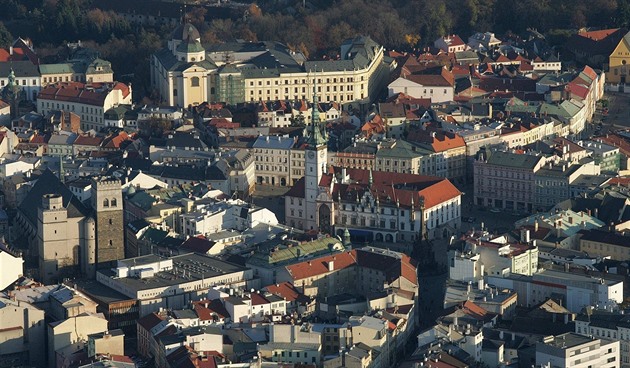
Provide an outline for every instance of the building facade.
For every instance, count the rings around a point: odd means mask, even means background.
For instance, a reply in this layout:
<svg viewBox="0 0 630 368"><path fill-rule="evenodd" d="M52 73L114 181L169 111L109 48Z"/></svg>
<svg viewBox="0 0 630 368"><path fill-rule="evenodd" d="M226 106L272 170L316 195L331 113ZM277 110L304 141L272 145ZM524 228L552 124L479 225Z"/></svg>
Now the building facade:
<svg viewBox="0 0 630 368"><path fill-rule="evenodd" d="M345 41L341 46L340 60L306 61L301 53L292 51L282 44L271 42L244 43L240 42L205 46L201 44L198 30L189 23L178 26L173 33L167 47L151 57L151 84L159 91L164 102L172 106L183 106L196 105L206 101L223 101L232 104L249 101L288 100L312 99L312 87L315 82L319 85L317 92L323 101L345 103L355 102L366 103L375 99L387 77L387 69L383 61L383 48L368 37L359 37ZM271 63L266 62L267 58L276 61Z"/></svg>

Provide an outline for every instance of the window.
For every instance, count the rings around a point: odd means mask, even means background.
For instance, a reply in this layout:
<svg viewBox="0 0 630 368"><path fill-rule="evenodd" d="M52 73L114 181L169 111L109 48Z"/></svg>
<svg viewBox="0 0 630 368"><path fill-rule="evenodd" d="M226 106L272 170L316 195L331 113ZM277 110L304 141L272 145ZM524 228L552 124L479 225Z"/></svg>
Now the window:
<svg viewBox="0 0 630 368"><path fill-rule="evenodd" d="M103 202L103 206L105 207L109 207L109 200L107 199L106 198Z"/></svg>
<svg viewBox="0 0 630 368"><path fill-rule="evenodd" d="M117 201L115 198L111 200L111 205L112 207L116 207L117 205Z"/></svg>
<svg viewBox="0 0 630 368"><path fill-rule="evenodd" d="M199 85L199 77L192 77L191 80L191 86L194 87L199 87L200 83Z"/></svg>

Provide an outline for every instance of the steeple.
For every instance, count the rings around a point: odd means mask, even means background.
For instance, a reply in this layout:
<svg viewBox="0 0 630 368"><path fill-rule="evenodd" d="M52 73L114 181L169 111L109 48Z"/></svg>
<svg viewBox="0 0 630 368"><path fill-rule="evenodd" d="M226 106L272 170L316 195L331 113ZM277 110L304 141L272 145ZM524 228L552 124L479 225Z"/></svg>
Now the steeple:
<svg viewBox="0 0 630 368"><path fill-rule="evenodd" d="M318 108L319 103L317 93L317 79L318 78L314 77L313 90L313 96L311 118L311 125L307 142L310 147L309 148L313 149L321 145L326 144L326 139L322 132L321 124L321 120Z"/></svg>

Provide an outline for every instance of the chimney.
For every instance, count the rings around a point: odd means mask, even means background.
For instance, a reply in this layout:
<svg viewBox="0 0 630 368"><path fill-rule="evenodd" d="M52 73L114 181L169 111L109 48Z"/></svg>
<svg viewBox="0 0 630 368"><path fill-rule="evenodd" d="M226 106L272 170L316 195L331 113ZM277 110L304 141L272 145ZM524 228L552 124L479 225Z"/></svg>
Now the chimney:
<svg viewBox="0 0 630 368"><path fill-rule="evenodd" d="M9 49L9 54L12 55L14 54L13 47L14 46L10 46Z"/></svg>
<svg viewBox="0 0 630 368"><path fill-rule="evenodd" d="M522 229L521 232L521 239L520 239L522 243L527 243L527 245L530 241L530 230L528 229Z"/></svg>
<svg viewBox="0 0 630 368"><path fill-rule="evenodd" d="M539 228L539 226L538 219L536 219L534 223L534 231L537 232L538 232Z"/></svg>

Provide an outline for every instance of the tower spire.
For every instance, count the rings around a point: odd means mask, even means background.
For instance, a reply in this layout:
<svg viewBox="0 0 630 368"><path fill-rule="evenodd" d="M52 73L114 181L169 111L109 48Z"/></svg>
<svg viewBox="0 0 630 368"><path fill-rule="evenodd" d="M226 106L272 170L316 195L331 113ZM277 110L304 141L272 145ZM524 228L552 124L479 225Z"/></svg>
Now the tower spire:
<svg viewBox="0 0 630 368"><path fill-rule="evenodd" d="M315 67L315 73L313 77L313 93L312 102L311 121L311 125L308 139L308 143L311 148L314 148L321 145L326 144L326 140L322 133L321 124L321 120L318 108L319 103L318 99L317 90L316 65Z"/></svg>

